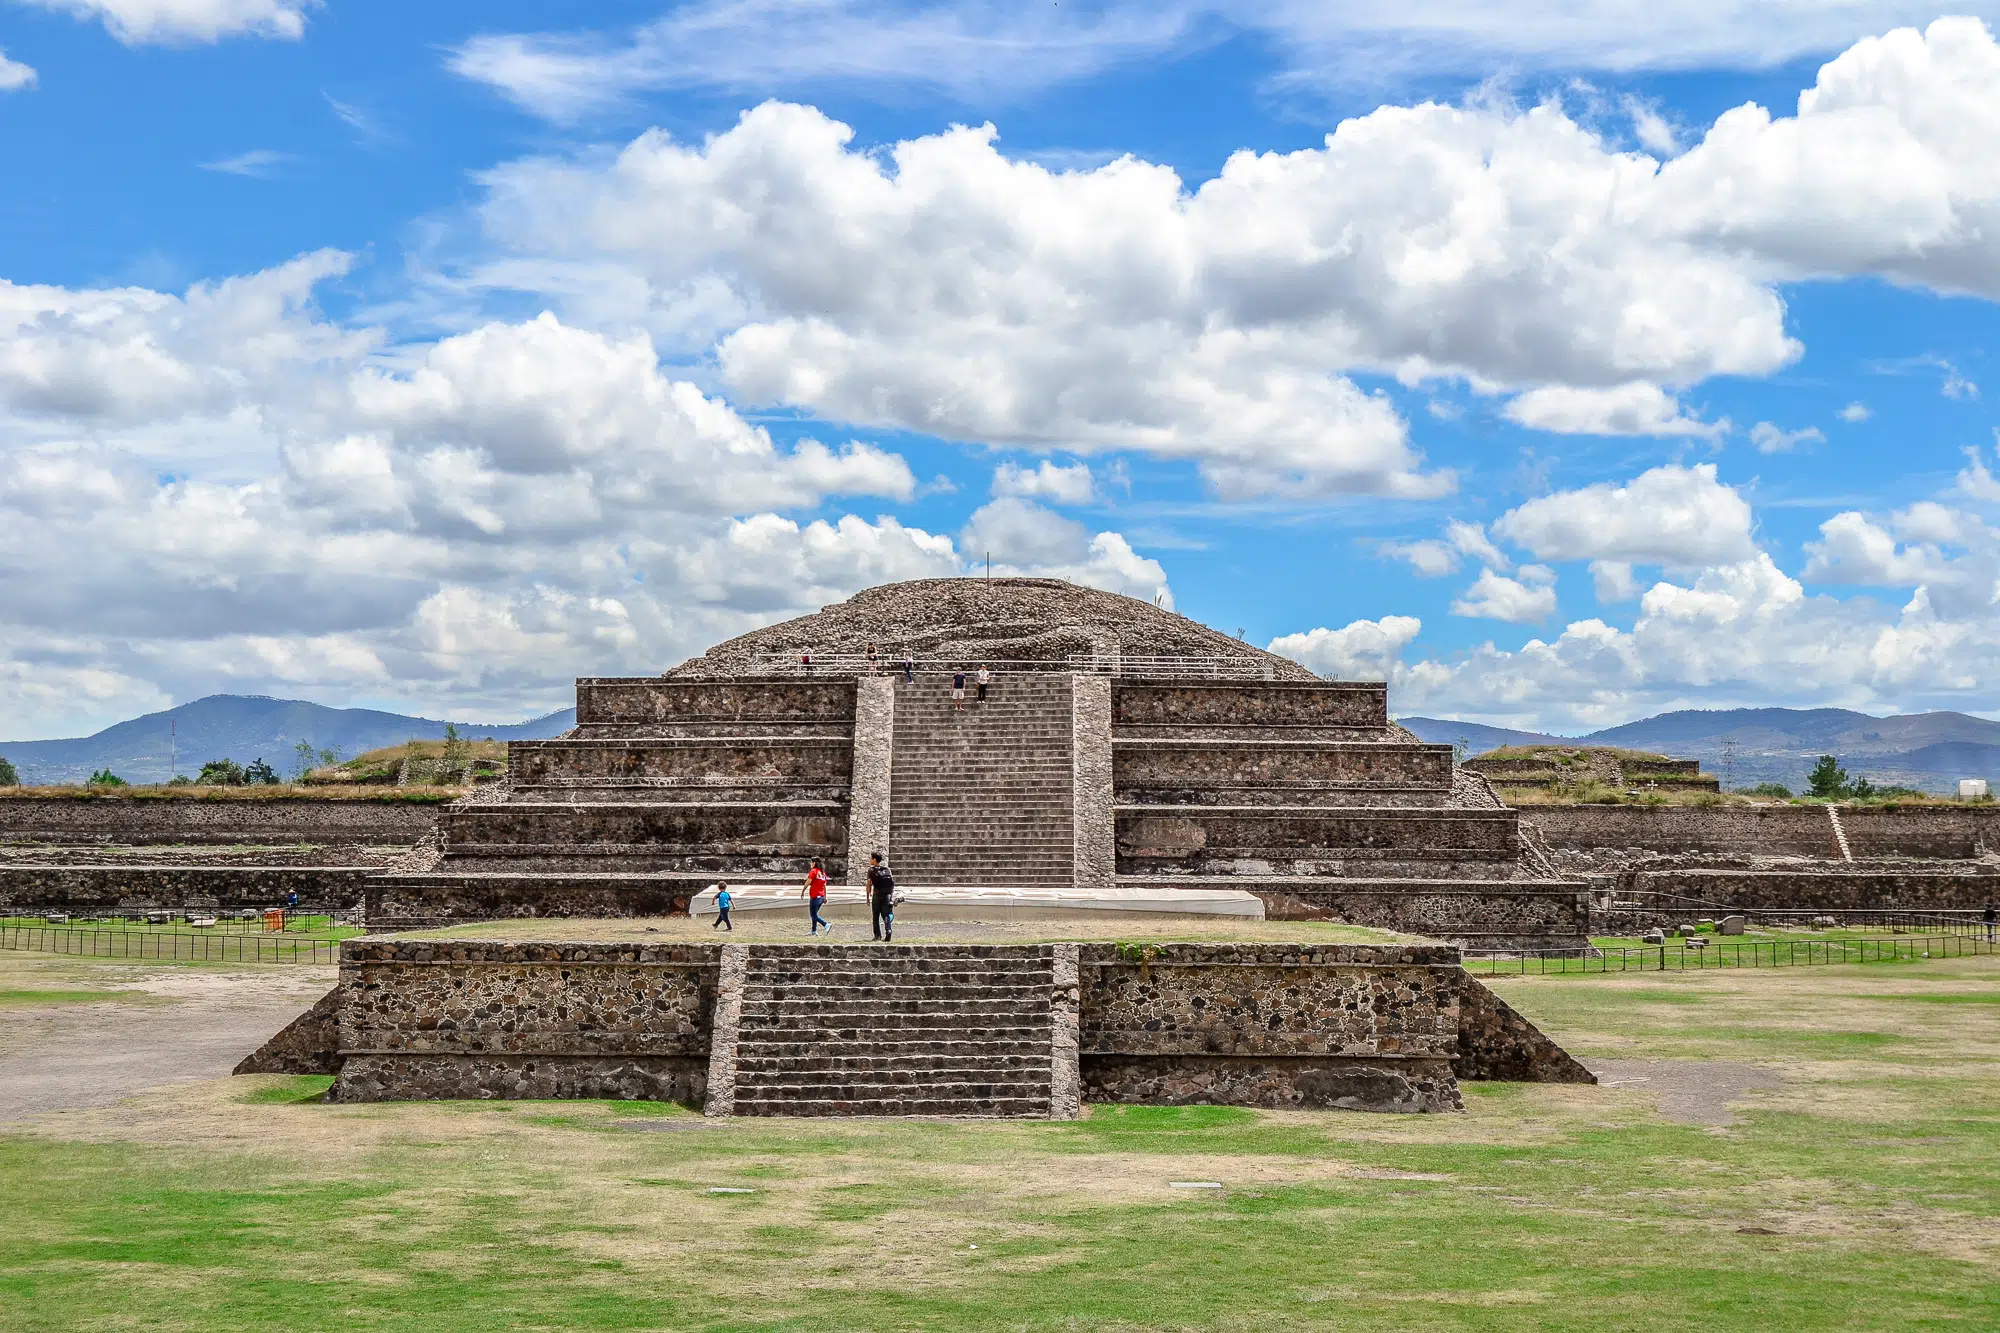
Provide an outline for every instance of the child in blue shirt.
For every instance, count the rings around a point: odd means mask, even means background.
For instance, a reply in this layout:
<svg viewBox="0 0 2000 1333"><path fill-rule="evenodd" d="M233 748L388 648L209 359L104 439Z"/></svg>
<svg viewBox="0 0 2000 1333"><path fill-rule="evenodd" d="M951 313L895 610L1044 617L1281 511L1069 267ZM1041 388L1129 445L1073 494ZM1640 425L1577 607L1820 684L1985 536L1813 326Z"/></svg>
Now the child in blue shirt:
<svg viewBox="0 0 2000 1333"><path fill-rule="evenodd" d="M716 894L717 919L711 929L723 928L733 933L733 925L730 919L730 912L733 899L726 883L720 881L715 886Z"/></svg>

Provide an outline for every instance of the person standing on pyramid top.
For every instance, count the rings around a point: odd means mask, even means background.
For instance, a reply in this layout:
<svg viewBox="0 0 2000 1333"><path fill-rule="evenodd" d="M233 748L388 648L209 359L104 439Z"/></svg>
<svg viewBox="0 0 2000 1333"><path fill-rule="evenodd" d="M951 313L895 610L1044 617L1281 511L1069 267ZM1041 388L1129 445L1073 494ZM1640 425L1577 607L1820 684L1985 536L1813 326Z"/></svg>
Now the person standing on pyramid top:
<svg viewBox="0 0 2000 1333"><path fill-rule="evenodd" d="M831 924L823 915L827 894L828 878L821 859L814 858L801 894L808 899L810 916L809 935L816 935L823 926L830 937Z"/></svg>
<svg viewBox="0 0 2000 1333"><path fill-rule="evenodd" d="M976 676L976 702L983 704L986 700L989 685L992 679L992 674L983 662L979 667Z"/></svg>
<svg viewBox="0 0 2000 1333"><path fill-rule="evenodd" d="M962 711L964 706L965 694L967 680L964 669L960 668L954 672L952 687L952 695L955 711Z"/></svg>

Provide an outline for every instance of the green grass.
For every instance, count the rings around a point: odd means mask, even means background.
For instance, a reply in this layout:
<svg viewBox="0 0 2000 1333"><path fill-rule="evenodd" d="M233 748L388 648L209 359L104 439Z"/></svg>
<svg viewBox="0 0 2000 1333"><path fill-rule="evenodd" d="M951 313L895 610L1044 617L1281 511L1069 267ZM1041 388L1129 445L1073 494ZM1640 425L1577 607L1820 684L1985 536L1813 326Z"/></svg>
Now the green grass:
<svg viewBox="0 0 2000 1333"><path fill-rule="evenodd" d="M1467 1084L1464 1116L1285 1115L1222 1107L1097 1107L1079 1123L709 1120L676 1106L612 1102L348 1105L314 1102L324 1078L234 1079L163 1095L70 1142L61 1123L0 1139L0 1328L9 1330L374 1328L815 1330L1716 1329L1980 1328L2000 1326L2000 963L1975 958L1897 968L1841 967L1568 984L1558 979L1496 982L1509 1001L1582 1054L1686 1062L1697 1085L1714 1060L1761 1066L1784 1081L1741 1102L1729 1127L1669 1122L1644 1088ZM1223 1191L1173 1190L1173 1180L1219 1180Z"/></svg>
<svg viewBox="0 0 2000 1333"><path fill-rule="evenodd" d="M131 1001L147 998L140 992L125 990L97 989L0 989L0 1008L27 1005L59 1005L82 1004L110 1001Z"/></svg>

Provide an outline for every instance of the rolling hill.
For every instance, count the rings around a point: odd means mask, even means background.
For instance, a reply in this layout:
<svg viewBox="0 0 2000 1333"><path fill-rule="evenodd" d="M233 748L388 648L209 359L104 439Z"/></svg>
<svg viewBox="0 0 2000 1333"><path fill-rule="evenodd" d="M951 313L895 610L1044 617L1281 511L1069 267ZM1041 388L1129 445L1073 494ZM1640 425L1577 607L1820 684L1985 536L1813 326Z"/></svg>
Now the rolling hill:
<svg viewBox="0 0 2000 1333"><path fill-rule="evenodd" d="M103 767L134 783L164 782L171 776L170 755L177 746L179 772L192 776L208 760L229 758L245 765L260 757L286 775L294 768L294 747L303 739L319 749L336 749L344 758L414 738L441 738L447 722L374 710L332 708L312 703L259 696L216 695L117 724L85 738L0 743L0 754L13 762L24 783L47 784L81 781ZM458 723L468 738L505 740L551 738L574 725L574 708L515 724Z"/></svg>

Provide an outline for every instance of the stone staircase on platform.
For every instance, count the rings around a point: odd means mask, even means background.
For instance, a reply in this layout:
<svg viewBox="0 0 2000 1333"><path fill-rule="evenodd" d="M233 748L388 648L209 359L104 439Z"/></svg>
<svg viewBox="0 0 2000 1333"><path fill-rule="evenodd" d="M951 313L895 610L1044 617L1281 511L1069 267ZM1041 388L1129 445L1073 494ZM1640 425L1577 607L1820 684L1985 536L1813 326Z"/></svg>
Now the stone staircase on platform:
<svg viewBox="0 0 2000 1333"><path fill-rule="evenodd" d="M982 705L969 681L963 711L952 708L950 675L920 676L914 684L897 681L893 729L889 862L901 884L961 886L1047 886L1071 884L1074 876L1073 735L1071 680L1065 672L998 676ZM875 848L855 848L862 858Z"/></svg>
<svg viewBox="0 0 2000 1333"><path fill-rule="evenodd" d="M1076 1115L1076 1088L1059 1086L1063 1055L1075 1069L1075 946L1056 946L854 947L745 945L739 994L718 996L718 1013L734 1019L734 1032L717 1023L708 1113L712 1115L1064 1117Z"/></svg>

